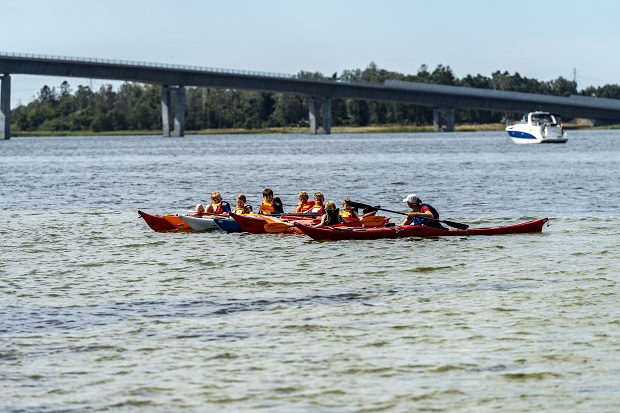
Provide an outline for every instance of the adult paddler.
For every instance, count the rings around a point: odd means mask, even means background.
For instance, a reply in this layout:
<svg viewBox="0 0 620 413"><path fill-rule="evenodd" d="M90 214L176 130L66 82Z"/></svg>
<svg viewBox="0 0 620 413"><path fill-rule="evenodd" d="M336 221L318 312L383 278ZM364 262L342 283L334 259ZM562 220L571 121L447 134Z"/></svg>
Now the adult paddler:
<svg viewBox="0 0 620 413"><path fill-rule="evenodd" d="M433 206L427 203L422 203L421 199L415 194L410 194L402 201L407 203L408 206L411 210L401 225L422 225L440 228L444 228L440 223L434 220L439 219L439 213ZM430 219L424 219L426 218L432 218Z"/></svg>
<svg viewBox="0 0 620 413"><path fill-rule="evenodd" d="M280 214L284 214L283 206L279 198L274 198L273 191L269 188L265 188L263 192L263 201L259 208L259 213L266 215Z"/></svg>

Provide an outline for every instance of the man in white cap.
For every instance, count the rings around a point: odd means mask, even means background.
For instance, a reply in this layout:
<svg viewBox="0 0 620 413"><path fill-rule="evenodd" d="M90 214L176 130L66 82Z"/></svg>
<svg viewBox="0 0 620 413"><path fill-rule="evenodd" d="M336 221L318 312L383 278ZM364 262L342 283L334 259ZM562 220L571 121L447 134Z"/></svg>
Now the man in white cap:
<svg viewBox="0 0 620 413"><path fill-rule="evenodd" d="M427 203L422 203L421 199L415 194L409 194L402 202L406 202L411 211L401 225L423 225L444 228L437 222L424 219L425 217L437 220L439 218L439 214L433 206Z"/></svg>

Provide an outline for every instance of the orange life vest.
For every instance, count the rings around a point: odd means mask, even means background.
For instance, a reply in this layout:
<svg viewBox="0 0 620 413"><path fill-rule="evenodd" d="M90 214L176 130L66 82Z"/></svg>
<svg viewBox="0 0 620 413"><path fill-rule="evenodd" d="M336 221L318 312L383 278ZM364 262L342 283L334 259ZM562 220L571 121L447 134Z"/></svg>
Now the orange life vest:
<svg viewBox="0 0 620 413"><path fill-rule="evenodd" d="M307 202L302 204L302 203L299 204L296 210L296 213L304 213L308 212L314 207L315 203L315 201L309 201Z"/></svg>
<svg viewBox="0 0 620 413"><path fill-rule="evenodd" d="M267 215L268 214L272 214L275 210L274 206L273 205L273 201L272 203L268 203L265 201L264 200L259 209L259 213Z"/></svg>

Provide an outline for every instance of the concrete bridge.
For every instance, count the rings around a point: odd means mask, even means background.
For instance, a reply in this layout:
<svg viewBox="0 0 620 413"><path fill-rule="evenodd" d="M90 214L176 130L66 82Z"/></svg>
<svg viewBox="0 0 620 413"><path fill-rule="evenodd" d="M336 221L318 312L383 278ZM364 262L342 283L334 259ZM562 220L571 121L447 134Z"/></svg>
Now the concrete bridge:
<svg viewBox="0 0 620 413"><path fill-rule="evenodd" d="M310 134L331 133L331 103L334 98L386 101L433 107L435 130L454 131L454 109L473 109L520 113L541 110L559 113L565 117L578 117L617 123L620 119L620 100L577 96L563 97L398 81L387 81L383 84L350 83L327 79L305 79L292 75L186 66L99 59L20 54L0 52L0 139L10 139L10 106L11 74L37 75L126 81L162 85L162 122L164 136L184 136L185 86L244 89L264 92L287 93L307 97L309 106ZM173 108L171 93L175 94Z"/></svg>

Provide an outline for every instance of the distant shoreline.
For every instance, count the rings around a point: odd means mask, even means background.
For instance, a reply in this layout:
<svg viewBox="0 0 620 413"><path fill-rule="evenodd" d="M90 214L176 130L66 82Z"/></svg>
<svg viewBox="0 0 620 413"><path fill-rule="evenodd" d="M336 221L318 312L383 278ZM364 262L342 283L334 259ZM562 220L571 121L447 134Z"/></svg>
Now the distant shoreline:
<svg viewBox="0 0 620 413"><path fill-rule="evenodd" d="M299 134L310 135L308 127L282 127L280 128L246 129L239 128L233 129L210 129L186 131L185 135L231 135L254 134ZM85 131L73 132L63 131L51 132L47 131L33 132L13 132L11 137L45 137L68 136L129 136L162 135L162 130L145 130L141 131L120 131L98 132ZM413 126L386 125L382 126L348 127L332 127L332 134L345 133L434 133L433 126ZM502 124L479 124L473 125L464 124L455 126L455 132L476 132L499 131L503 132L506 126ZM566 130L620 129L620 125L616 125L596 127L576 123L565 124Z"/></svg>

